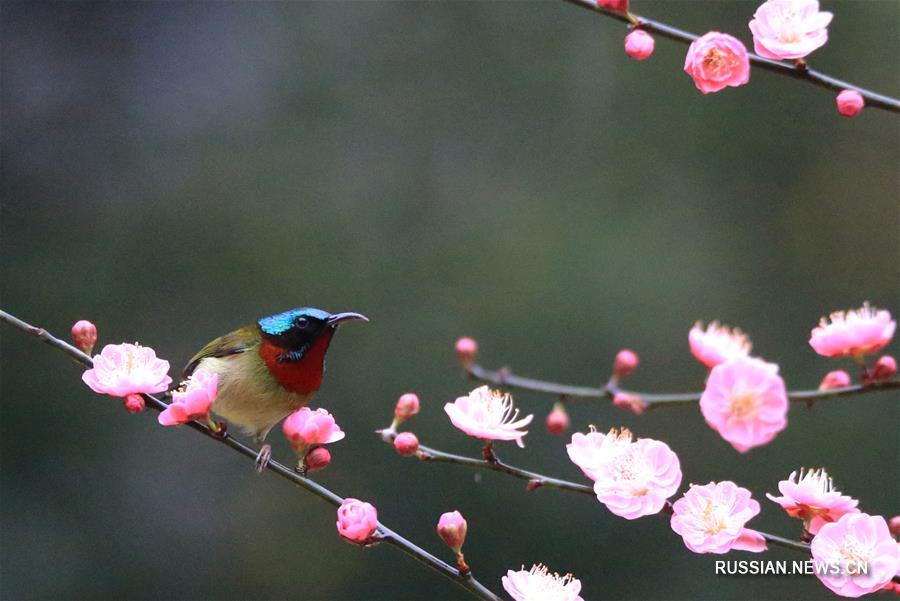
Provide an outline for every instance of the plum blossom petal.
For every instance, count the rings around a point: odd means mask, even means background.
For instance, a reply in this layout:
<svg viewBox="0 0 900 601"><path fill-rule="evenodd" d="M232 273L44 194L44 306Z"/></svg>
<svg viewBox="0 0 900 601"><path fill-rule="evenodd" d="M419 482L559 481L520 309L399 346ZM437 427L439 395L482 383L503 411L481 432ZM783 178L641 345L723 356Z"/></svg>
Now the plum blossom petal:
<svg viewBox="0 0 900 601"><path fill-rule="evenodd" d="M582 583L571 574L561 576L557 573L551 573L546 566L537 563L529 570L522 569L518 571L508 570L507 575L502 577L501 581L506 592L516 601L584 601L580 594Z"/></svg>
<svg viewBox="0 0 900 601"><path fill-rule="evenodd" d="M173 379L168 376L169 362L157 358L154 349L134 344L123 343L118 345L106 345L99 355L94 356L93 367L82 374L82 379L93 391L116 397L126 397L130 394L141 393L151 394L167 390Z"/></svg>
<svg viewBox="0 0 900 601"><path fill-rule="evenodd" d="M708 553L723 554L733 549L757 552L764 550L765 546L760 534L745 528L746 522L759 513L760 509L758 502L752 499L750 491L730 481L712 482L704 486L694 485L678 500L673 504L673 514L671 520L671 528L682 537L686 546L696 553Z"/></svg>
<svg viewBox="0 0 900 601"><path fill-rule="evenodd" d="M784 382L778 374L778 366L756 358L738 357L712 368L700 401L700 409L707 423L737 450L743 453L754 447L769 443L787 424L788 399Z"/></svg>
<svg viewBox="0 0 900 601"><path fill-rule="evenodd" d="M586 435L576 432L567 448L570 457L594 483L594 490L599 500L614 514L629 519L659 513L669 497L676 493L681 483L682 475L677 455L663 442L651 439L632 440L632 433L626 429L619 431L613 429L606 435L593 431Z"/></svg>
<svg viewBox="0 0 900 601"><path fill-rule="evenodd" d="M159 414L158 421L161 425L170 426L184 424L195 420L208 419L211 408L217 396L218 382L218 374L202 369L197 369L180 390L173 391L171 404Z"/></svg>
<svg viewBox="0 0 900 601"><path fill-rule="evenodd" d="M752 348L752 344L745 334L738 328L732 329L725 325L720 325L718 321L713 321L704 330L702 322L697 322L689 333L689 342L692 354L702 363L710 368L734 358L748 355Z"/></svg>
<svg viewBox="0 0 900 601"><path fill-rule="evenodd" d="M763 57L775 60L803 58L826 43L828 38L827 28L833 17L832 13L819 10L818 0L768 0L758 7L749 26L753 36L755 52Z"/></svg>
<svg viewBox="0 0 900 601"><path fill-rule="evenodd" d="M532 422L533 414L518 420L519 410L514 408L512 395L491 389L486 385L473 390L469 395L457 398L453 403L447 403L444 408L454 426L471 436L485 440L515 440L519 447L524 447L523 437L529 432L520 430Z"/></svg>
<svg viewBox="0 0 900 601"><path fill-rule="evenodd" d="M859 597L883 588L900 570L900 547L891 534L884 518L863 513L849 513L842 516L837 522L824 524L811 542L811 551L814 561L824 566L840 566L837 570L816 569L816 574L822 583L833 592L843 597Z"/></svg>
<svg viewBox="0 0 900 601"><path fill-rule="evenodd" d="M809 343L818 354L828 357L849 356L860 359L863 355L877 352L891 341L896 328L896 323L891 317L890 311L874 309L866 301L860 309L834 312L830 316L830 321L823 317L818 327L812 329Z"/></svg>
<svg viewBox="0 0 900 601"><path fill-rule="evenodd" d="M296 450L305 449L313 445L321 445L336 442L344 438L345 434L336 423L334 417L324 408L313 410L307 407L303 407L291 414L283 423L283 432Z"/></svg>
<svg viewBox="0 0 900 601"><path fill-rule="evenodd" d="M823 467L817 470L809 470L804 474L802 469L798 472L792 472L788 479L779 482L778 487L783 496L777 497L767 493L767 497L772 501L781 505L791 517L802 519L806 530L815 535L824 524L836 521L846 513L859 513L857 500L842 494L834 488L833 482Z"/></svg>

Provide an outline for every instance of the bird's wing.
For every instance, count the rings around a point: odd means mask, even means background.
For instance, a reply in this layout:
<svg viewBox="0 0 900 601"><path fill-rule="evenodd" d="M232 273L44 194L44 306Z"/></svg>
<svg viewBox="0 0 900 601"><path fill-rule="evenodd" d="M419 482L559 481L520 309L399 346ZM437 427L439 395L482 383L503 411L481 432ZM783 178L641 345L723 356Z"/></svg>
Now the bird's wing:
<svg viewBox="0 0 900 601"><path fill-rule="evenodd" d="M240 328L236 330L211 341L196 354L191 359L185 367L183 373L185 379L191 375L202 359L213 357L222 357L242 353L248 350L258 343L260 338L258 328L255 324Z"/></svg>

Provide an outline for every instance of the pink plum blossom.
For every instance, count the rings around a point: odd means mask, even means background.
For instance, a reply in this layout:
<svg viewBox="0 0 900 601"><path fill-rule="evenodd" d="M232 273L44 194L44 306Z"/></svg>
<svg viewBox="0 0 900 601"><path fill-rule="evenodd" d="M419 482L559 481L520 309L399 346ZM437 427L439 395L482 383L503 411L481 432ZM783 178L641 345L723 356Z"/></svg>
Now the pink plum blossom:
<svg viewBox="0 0 900 601"><path fill-rule="evenodd" d="M168 376L169 362L158 358L153 349L135 344L124 343L117 345L106 345L100 353L93 358L93 368L83 372L82 379L93 391L116 397L126 397L130 394L139 393L154 393L166 391L173 380Z"/></svg>
<svg viewBox="0 0 900 601"><path fill-rule="evenodd" d="M843 370L835 370L830 372L824 377L819 386L819 390L822 391L850 386L852 381L849 373Z"/></svg>
<svg viewBox="0 0 900 601"><path fill-rule="evenodd" d="M124 402L125 409L130 413L135 414L143 412L145 410L146 406L145 400L141 394L134 393L127 396Z"/></svg>
<svg viewBox="0 0 900 601"><path fill-rule="evenodd" d="M897 366L896 359L890 355L884 355L878 359L873 367L871 377L875 380L885 380L894 376L897 372Z"/></svg>
<svg viewBox="0 0 900 601"><path fill-rule="evenodd" d="M655 47L655 42L653 37L645 31L637 29L627 35L624 41L624 48L628 57L634 60L641 61L645 60L651 56Z"/></svg>
<svg viewBox="0 0 900 601"><path fill-rule="evenodd" d="M622 349L617 354L614 360L613 369L614 376L625 377L633 373L637 368L639 364L639 356L633 351L629 349Z"/></svg>
<svg viewBox="0 0 900 601"><path fill-rule="evenodd" d="M778 374L778 366L755 358L740 357L714 367L711 371L704 391L700 400L700 409L707 423L737 450L743 453L754 447L769 443L787 424L788 399L784 382Z"/></svg>
<svg viewBox="0 0 900 601"><path fill-rule="evenodd" d="M833 13L820 11L818 0L768 0L757 9L749 26L753 36L755 52L761 56L775 60L803 58L826 43L828 38L827 28L833 17Z"/></svg>
<svg viewBox="0 0 900 601"><path fill-rule="evenodd" d="M454 426L471 436L485 440L515 440L519 447L524 447L523 437L529 432L519 430L532 422L533 414L517 420L519 411L514 408L512 395L491 389L486 385L473 390L469 395L457 398L455 402L446 404L444 408Z"/></svg>
<svg viewBox="0 0 900 601"><path fill-rule="evenodd" d="M678 457L665 443L651 439L640 439L633 441L631 432L623 428L620 432L615 429L604 435L592 430L589 434L575 433L567 448L570 458L594 483L594 490L599 500L614 514L629 519L658 513L666 503L666 499L676 493L681 483L682 474Z"/></svg>
<svg viewBox="0 0 900 601"><path fill-rule="evenodd" d="M711 31L692 42L687 53L683 70L691 75L697 88L705 94L716 92L730 86L735 87L748 83L750 75L750 66L748 53L742 42L730 35L718 32Z"/></svg>
<svg viewBox="0 0 900 601"><path fill-rule="evenodd" d="M336 526L339 533L345 540L359 544L367 544L378 529L377 509L369 503L351 498L346 498L338 509Z"/></svg>
<svg viewBox="0 0 900 601"><path fill-rule="evenodd" d="M865 105L865 101L862 95L859 91L851 89L844 89L836 97L836 104L839 114L846 117L854 117L862 111Z"/></svg>
<svg viewBox="0 0 900 601"><path fill-rule="evenodd" d="M568 414L564 407L558 402L547 416L546 421L546 427L549 433L555 435L562 435L570 425L570 419Z"/></svg>
<svg viewBox="0 0 900 601"><path fill-rule="evenodd" d="M751 342L741 330L736 328L732 329L725 325L721 325L716 321L712 321L704 331L702 322L697 322L689 333L689 343L692 354L702 363L710 368L734 358L748 355L752 347Z"/></svg>
<svg viewBox="0 0 900 601"><path fill-rule="evenodd" d="M420 398L414 393L406 393L400 396L395 406L394 415L397 423L401 423L406 420L419 413L420 407Z"/></svg>
<svg viewBox="0 0 900 601"><path fill-rule="evenodd" d="M584 601L580 595L581 587L581 582L571 574L561 576L557 573L551 573L545 565L536 564L529 570L522 569L518 571L508 570L507 575L501 578L503 587L514 601Z"/></svg>
<svg viewBox="0 0 900 601"><path fill-rule="evenodd" d="M303 466L306 472L312 472L319 471L327 467L331 461L331 453L324 447L315 447L306 454L303 458Z"/></svg>
<svg viewBox="0 0 900 601"><path fill-rule="evenodd" d="M896 324L887 310L878 310L865 303L860 309L834 312L830 316L830 321L823 317L818 327L812 329L809 343L818 354L828 357L851 356L860 360L865 354L875 353L889 343L896 329Z"/></svg>
<svg viewBox="0 0 900 601"><path fill-rule="evenodd" d="M816 574L825 586L838 595L846 597L858 597L878 590L886 585L900 570L900 547L891 534L884 518L863 513L847 513L836 522L823 525L810 544L814 562L827 566L840 566L839 570L822 569L816 570Z"/></svg>
<svg viewBox="0 0 900 601"><path fill-rule="evenodd" d="M612 402L615 407L631 412L637 415L641 414L647 409L647 404L639 395L625 392L618 392L614 394Z"/></svg>
<svg viewBox="0 0 900 601"><path fill-rule="evenodd" d="M673 514L671 518L671 528L682 537L686 546L693 552L723 554L733 549L759 552L766 549L765 541L761 534L743 527L749 520L760 512L758 501L752 500L750 491L730 481L712 482L704 486L694 485L678 500L673 504Z"/></svg>
<svg viewBox="0 0 900 601"><path fill-rule="evenodd" d="M836 521L846 513L858 513L858 501L834 489L832 480L824 469L806 471L805 475L801 468L800 473L792 472L788 479L779 482L778 487L783 496L777 497L767 493L767 497L772 501L781 505L790 516L804 520L805 529L812 534L816 534L824 524Z"/></svg>
<svg viewBox="0 0 900 601"><path fill-rule="evenodd" d="M455 351L458 358L464 367L469 366L474 360L477 355L478 349L478 345L475 339L468 337L463 337L458 339L455 346Z"/></svg>
<svg viewBox="0 0 900 601"><path fill-rule="evenodd" d="M299 451L314 445L321 445L336 442L344 438L345 434L336 423L334 417L324 408L312 410L306 406L293 413L284 420L282 428L285 435L291 443L295 450Z"/></svg>
<svg viewBox="0 0 900 601"><path fill-rule="evenodd" d="M216 373L201 369L197 369L191 376L182 389L177 390L172 392L172 403L158 415L158 422L164 426L171 426L183 424L196 420L208 419L211 408L217 396L218 377Z"/></svg>

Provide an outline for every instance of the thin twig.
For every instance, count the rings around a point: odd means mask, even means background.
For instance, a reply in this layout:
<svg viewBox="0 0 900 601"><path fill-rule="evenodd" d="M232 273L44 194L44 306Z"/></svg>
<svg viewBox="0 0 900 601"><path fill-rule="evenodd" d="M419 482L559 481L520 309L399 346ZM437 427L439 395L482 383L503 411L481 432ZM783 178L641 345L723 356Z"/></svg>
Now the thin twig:
<svg viewBox="0 0 900 601"><path fill-rule="evenodd" d="M866 106L882 109L893 112L900 112L900 100L868 90L856 85L832 77L806 67L798 68L794 65L765 58L753 53L748 53L750 62L757 67L835 91L850 89L856 90L864 97ZM648 18L630 13L618 12L598 7L596 0L562 0L579 7L631 24L636 22L641 29L681 43L689 44L700 37L696 35Z"/></svg>
<svg viewBox="0 0 900 601"><path fill-rule="evenodd" d="M417 455L420 460L426 462L441 462L454 464L472 468L499 472L519 479L528 481L527 489L531 491L538 488L547 487L570 491L595 496L594 490L592 486L560 479L523 469L504 463L497 458L496 452L492 450L491 455L493 461L444 452L430 447L419 445ZM770 544L797 551L810 553L810 545L800 541L796 541L763 532L756 531ZM386 430L378 432L386 443L390 444L396 436L396 432ZM667 500L665 507L657 515L670 515L672 511L672 503Z"/></svg>
<svg viewBox="0 0 900 601"><path fill-rule="evenodd" d="M379 522L376 538L380 541L397 548L425 566L448 578L477 598L492 601L500 601L500 598L475 579L470 573L462 574L455 568L424 550L396 532ZM53 336L44 329L35 327L0 309L0 320L20 330L38 338L44 342L65 353L76 362L86 367L92 367L93 363L91 357L69 344ZM344 499L325 487L274 460L270 460L267 465L267 469L299 486L335 507L340 506ZM185 424L190 428L254 461L259 452L229 436L214 433L207 425L194 421ZM163 411L168 405L154 395L144 394L147 406L157 411Z"/></svg>
<svg viewBox="0 0 900 601"><path fill-rule="evenodd" d="M612 399L616 393L625 393L637 396L645 403L648 410L662 406L697 404L703 394L698 392L690 393L656 394L621 389L613 381L601 388L568 385L528 378L516 375L506 368L496 371L488 370L478 364L473 363L465 366L466 373L471 379L505 388L511 388L532 391L572 399ZM867 384L824 390L804 390L788 391L789 401L811 403L817 401L878 392L900 389L900 378Z"/></svg>

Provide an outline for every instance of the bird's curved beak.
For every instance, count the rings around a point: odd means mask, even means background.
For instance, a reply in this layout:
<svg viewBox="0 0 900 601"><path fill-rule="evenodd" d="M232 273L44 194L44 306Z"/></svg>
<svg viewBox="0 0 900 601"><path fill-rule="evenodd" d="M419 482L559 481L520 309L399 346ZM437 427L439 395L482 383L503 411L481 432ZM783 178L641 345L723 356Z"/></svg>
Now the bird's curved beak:
<svg viewBox="0 0 900 601"><path fill-rule="evenodd" d="M370 320L367 317L359 313L351 312L340 313L331 315L327 320L327 325L333 327L344 321L353 320L359 320L367 322Z"/></svg>

